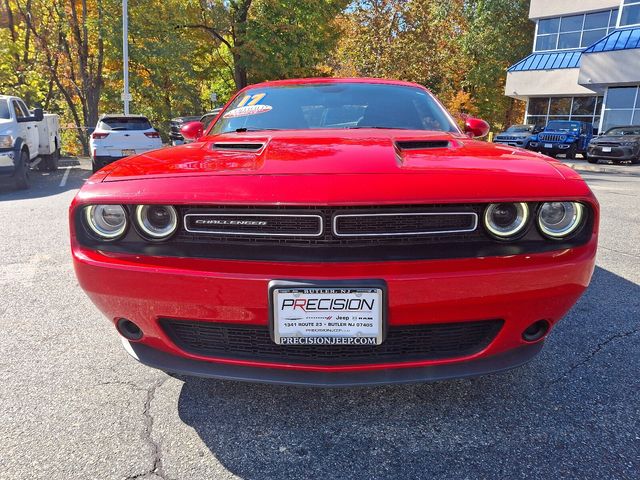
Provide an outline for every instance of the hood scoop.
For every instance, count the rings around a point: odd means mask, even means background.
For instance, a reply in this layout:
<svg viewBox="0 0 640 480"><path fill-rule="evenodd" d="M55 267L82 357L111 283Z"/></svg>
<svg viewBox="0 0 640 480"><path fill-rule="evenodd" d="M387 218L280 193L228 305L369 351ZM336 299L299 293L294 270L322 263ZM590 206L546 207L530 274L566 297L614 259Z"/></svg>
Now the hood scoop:
<svg viewBox="0 0 640 480"><path fill-rule="evenodd" d="M251 142L216 142L212 146L213 150L236 151L251 152L255 152L259 151L264 147L265 143Z"/></svg>
<svg viewBox="0 0 640 480"><path fill-rule="evenodd" d="M412 140L410 141L396 141L395 143L398 149L402 151L424 150L437 149L449 148L451 146L451 142L447 140Z"/></svg>

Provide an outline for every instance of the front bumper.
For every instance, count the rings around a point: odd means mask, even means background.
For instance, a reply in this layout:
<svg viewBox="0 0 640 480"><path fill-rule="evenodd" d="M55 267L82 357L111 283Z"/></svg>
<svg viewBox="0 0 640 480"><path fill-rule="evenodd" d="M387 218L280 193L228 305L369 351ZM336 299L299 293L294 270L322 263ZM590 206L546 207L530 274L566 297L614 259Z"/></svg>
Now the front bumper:
<svg viewBox="0 0 640 480"><path fill-rule="evenodd" d="M399 369L385 369L344 372L294 370L251 367L216 363L177 356L137 343L132 343L122 338L124 349L134 358L145 365L168 372L185 375L228 380L288 385L293 386L334 387L348 387L430 382L471 377L501 372L521 366L535 357L543 347L543 342L523 346L501 354L471 361L420 367L411 367Z"/></svg>
<svg viewBox="0 0 640 480"><path fill-rule="evenodd" d="M573 144L542 142L541 142L530 143L530 149L544 154L564 154L570 149ZM550 147L544 146L546 145L553 145Z"/></svg>
<svg viewBox="0 0 640 480"><path fill-rule="evenodd" d="M611 151L607 152L603 151L603 146L594 145L588 147L587 155L589 158L593 158L611 160L619 160L623 161L634 160L640 158L640 148L631 146L608 146Z"/></svg>
<svg viewBox="0 0 640 480"><path fill-rule="evenodd" d="M523 140L513 141L515 140L505 140L497 138L495 140L494 138L494 143L511 146L514 147L523 148L527 148L528 146L528 142Z"/></svg>
<svg viewBox="0 0 640 480"><path fill-rule="evenodd" d="M13 176L15 172L15 164L17 156L13 149L0 149L0 176Z"/></svg>
<svg viewBox="0 0 640 480"><path fill-rule="evenodd" d="M134 321L145 332L141 342L130 346L130 352L142 362L163 369L187 374L268 382L323 385L345 385L424 381L481 374L513 367L525 362L538 351L522 339L522 332L531 324L543 319L554 325L565 315L586 288L593 272L597 239L595 233L588 244L572 249L535 254L470 259L359 263L292 263L149 257L99 252L72 245L74 264L79 283L102 312L114 323L121 317ZM184 351L167 335L160 324L160 318L170 318L269 327L268 284L273 280L346 280L379 279L387 283L389 327L497 319L504 319L504 325L492 342L480 352L464 357L405 362L323 365L198 356Z"/></svg>

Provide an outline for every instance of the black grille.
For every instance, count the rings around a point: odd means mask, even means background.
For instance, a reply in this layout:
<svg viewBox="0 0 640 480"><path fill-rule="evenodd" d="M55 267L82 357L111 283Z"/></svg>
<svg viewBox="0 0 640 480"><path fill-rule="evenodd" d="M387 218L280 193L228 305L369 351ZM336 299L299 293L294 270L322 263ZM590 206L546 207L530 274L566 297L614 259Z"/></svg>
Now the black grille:
<svg viewBox="0 0 640 480"><path fill-rule="evenodd" d="M495 320L396 327L390 327L384 342L377 346L310 345L300 346L278 345L273 342L266 327L244 326L206 322L162 319L160 323L166 333L177 346L186 352L201 356L248 360L286 362L302 364L333 365L342 365L372 363L386 363L419 360L430 360L461 357L476 353L487 347L496 336L503 324L503 320Z"/></svg>
<svg viewBox="0 0 640 480"><path fill-rule="evenodd" d="M564 142L566 139L566 135L558 134L540 134L538 138L542 141L557 142Z"/></svg>
<svg viewBox="0 0 640 480"><path fill-rule="evenodd" d="M468 227L483 210L483 206L479 204L459 204L457 205L441 205L397 207L354 207L308 208L282 207L267 209L257 209L253 207L181 207L181 214L191 219L206 215L228 215L239 214L238 220L245 215L250 215L252 219L258 220L261 215L292 215L288 221L305 223L297 226L300 230L290 236L246 235L233 235L222 233L205 233L197 231L188 224L186 229L182 228L171 241L192 244L241 244L289 246L345 246L429 244L438 243L463 242L467 243L487 239L480 228L470 231ZM348 233L362 233L362 235L343 237L334 235L332 225L334 217L341 215L359 215L362 214L386 214L364 221L367 217L342 217L339 225L348 225ZM314 236L310 234L312 230L317 233L317 221L295 219L306 215L321 217L324 227L321 235ZM384 236L385 233L450 231L456 230L452 233L427 233L422 235ZM442 215L429 216L419 219L409 213L437 213ZM466 213L467 215L446 215L446 213ZM371 233L381 235L366 236ZM281 231L286 231L284 225Z"/></svg>
<svg viewBox="0 0 640 480"><path fill-rule="evenodd" d="M387 235L445 233L472 232L477 226L477 215L473 213L432 213L430 214L387 214L343 215L334 217L334 233L340 236L383 236Z"/></svg>
<svg viewBox="0 0 640 480"><path fill-rule="evenodd" d="M318 236L322 234L323 224L322 217L318 215L300 214L287 215L269 214L260 215L256 214L190 213L185 216L185 229L191 233L217 234L221 235L270 236Z"/></svg>

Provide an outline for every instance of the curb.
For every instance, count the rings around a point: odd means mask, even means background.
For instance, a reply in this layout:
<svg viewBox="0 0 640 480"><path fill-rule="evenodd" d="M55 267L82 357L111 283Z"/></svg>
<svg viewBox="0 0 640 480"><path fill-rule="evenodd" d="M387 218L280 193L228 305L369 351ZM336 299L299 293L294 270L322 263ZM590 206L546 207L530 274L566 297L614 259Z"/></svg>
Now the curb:
<svg viewBox="0 0 640 480"><path fill-rule="evenodd" d="M577 171L581 172L596 173L617 174L621 174L627 176L640 176L640 169L633 165L633 170L624 170L620 168L616 168L611 166L588 164L573 163L565 162L561 162L564 164Z"/></svg>

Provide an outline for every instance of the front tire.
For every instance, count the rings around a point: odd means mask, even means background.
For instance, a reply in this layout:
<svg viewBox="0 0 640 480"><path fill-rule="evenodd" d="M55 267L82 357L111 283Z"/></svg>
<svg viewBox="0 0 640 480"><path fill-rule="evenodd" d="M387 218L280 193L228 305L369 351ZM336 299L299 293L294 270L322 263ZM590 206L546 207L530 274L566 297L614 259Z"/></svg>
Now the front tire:
<svg viewBox="0 0 640 480"><path fill-rule="evenodd" d="M575 159L577 151L577 146L576 144L572 144L568 150L566 154L566 159Z"/></svg>
<svg viewBox="0 0 640 480"><path fill-rule="evenodd" d="M17 170L15 173L15 181L16 187L20 190L25 190L29 188L31 184L30 179L30 162L29 155L27 151L23 150L20 154L20 160L17 166Z"/></svg>
<svg viewBox="0 0 640 480"><path fill-rule="evenodd" d="M588 163L592 164L596 164L598 163L598 159L597 158L587 157L587 159Z"/></svg>
<svg viewBox="0 0 640 480"><path fill-rule="evenodd" d="M636 164L634 165L640 164L640 153L639 156L634 159L631 160L631 164Z"/></svg>

